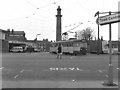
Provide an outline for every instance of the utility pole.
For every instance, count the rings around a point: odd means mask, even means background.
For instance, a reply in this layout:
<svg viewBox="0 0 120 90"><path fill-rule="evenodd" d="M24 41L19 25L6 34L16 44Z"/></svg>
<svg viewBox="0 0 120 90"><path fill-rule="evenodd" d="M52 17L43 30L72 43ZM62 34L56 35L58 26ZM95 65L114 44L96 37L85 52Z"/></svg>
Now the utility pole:
<svg viewBox="0 0 120 90"><path fill-rule="evenodd" d="M99 46L100 43L99 34L99 23L98 25L98 49L97 53L99 56L100 51L99 53L100 49L99 51L100 48L100 44ZM99 18L99 10L98 12L98 20Z"/></svg>
<svg viewBox="0 0 120 90"><path fill-rule="evenodd" d="M109 69L108 73L109 71L108 76L109 80L108 78L108 83L109 85L113 85L113 71L112 58L112 50L111 52L112 47L111 36L111 22L109 25ZM111 12L109 12L109 15L111 15Z"/></svg>

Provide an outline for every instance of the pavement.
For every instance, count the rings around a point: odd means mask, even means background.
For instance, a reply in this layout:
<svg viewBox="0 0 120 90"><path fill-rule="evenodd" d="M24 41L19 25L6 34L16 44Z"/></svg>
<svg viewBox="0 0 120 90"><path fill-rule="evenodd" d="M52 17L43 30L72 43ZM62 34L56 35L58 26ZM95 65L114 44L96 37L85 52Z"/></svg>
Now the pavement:
<svg viewBox="0 0 120 90"><path fill-rule="evenodd" d="M101 81L77 81L74 80L70 81L2 81L2 88L118 88L118 86L106 86L102 84L105 82ZM116 82L115 82L116 84L118 83Z"/></svg>

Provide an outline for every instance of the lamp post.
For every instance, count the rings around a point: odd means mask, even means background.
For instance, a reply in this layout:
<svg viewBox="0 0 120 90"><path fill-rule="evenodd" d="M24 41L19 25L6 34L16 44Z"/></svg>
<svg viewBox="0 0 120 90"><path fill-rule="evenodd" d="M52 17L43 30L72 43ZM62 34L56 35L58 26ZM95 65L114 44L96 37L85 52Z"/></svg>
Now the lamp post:
<svg viewBox="0 0 120 90"><path fill-rule="evenodd" d="M97 44L98 48L97 53L99 56L99 22L97 22L98 24L98 40ZM99 20L99 11L95 13L97 14L94 15L95 18L97 15Z"/></svg>
<svg viewBox="0 0 120 90"><path fill-rule="evenodd" d="M36 34L36 36L35 40L37 48L38 48L37 39L38 36L42 34ZM35 46L34 45L34 47L35 47Z"/></svg>
<svg viewBox="0 0 120 90"><path fill-rule="evenodd" d="M36 39L37 41L37 37L42 34L36 34Z"/></svg>
<svg viewBox="0 0 120 90"><path fill-rule="evenodd" d="M111 23L109 23L109 63L108 68L109 66L108 73L108 82L104 82L103 85L112 86L116 86L115 82L114 84L113 81L113 69L112 60L112 56L111 47L112 49L111 36L112 36L111 33ZM118 13L120 12L104 12L100 13L99 10L97 13L96 11L95 18L98 14L98 19L96 20L99 20L99 14L104 14L109 13L110 16L111 14L112 13ZM97 21L98 27L98 49L99 47L99 21ZM98 55L99 53L99 48L98 50Z"/></svg>

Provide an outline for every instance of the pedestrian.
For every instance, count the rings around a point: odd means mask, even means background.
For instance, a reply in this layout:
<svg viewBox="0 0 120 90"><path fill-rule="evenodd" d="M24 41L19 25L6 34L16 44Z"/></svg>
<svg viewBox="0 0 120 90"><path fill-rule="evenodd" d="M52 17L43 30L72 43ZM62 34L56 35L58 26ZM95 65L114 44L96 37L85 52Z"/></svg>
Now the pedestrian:
<svg viewBox="0 0 120 90"><path fill-rule="evenodd" d="M57 58L60 59L62 58L62 47L60 43L58 46L57 54Z"/></svg>

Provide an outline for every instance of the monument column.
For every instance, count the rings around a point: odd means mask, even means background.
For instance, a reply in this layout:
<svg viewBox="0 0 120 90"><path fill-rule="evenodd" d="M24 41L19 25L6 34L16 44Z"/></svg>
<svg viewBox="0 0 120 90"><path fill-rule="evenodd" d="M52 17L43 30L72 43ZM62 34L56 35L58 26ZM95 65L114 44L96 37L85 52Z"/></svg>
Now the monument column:
<svg viewBox="0 0 120 90"><path fill-rule="evenodd" d="M57 19L56 24L56 41L60 41L61 39L61 19L62 15L61 14L61 10L60 6L58 6L57 11L57 16L56 14Z"/></svg>

